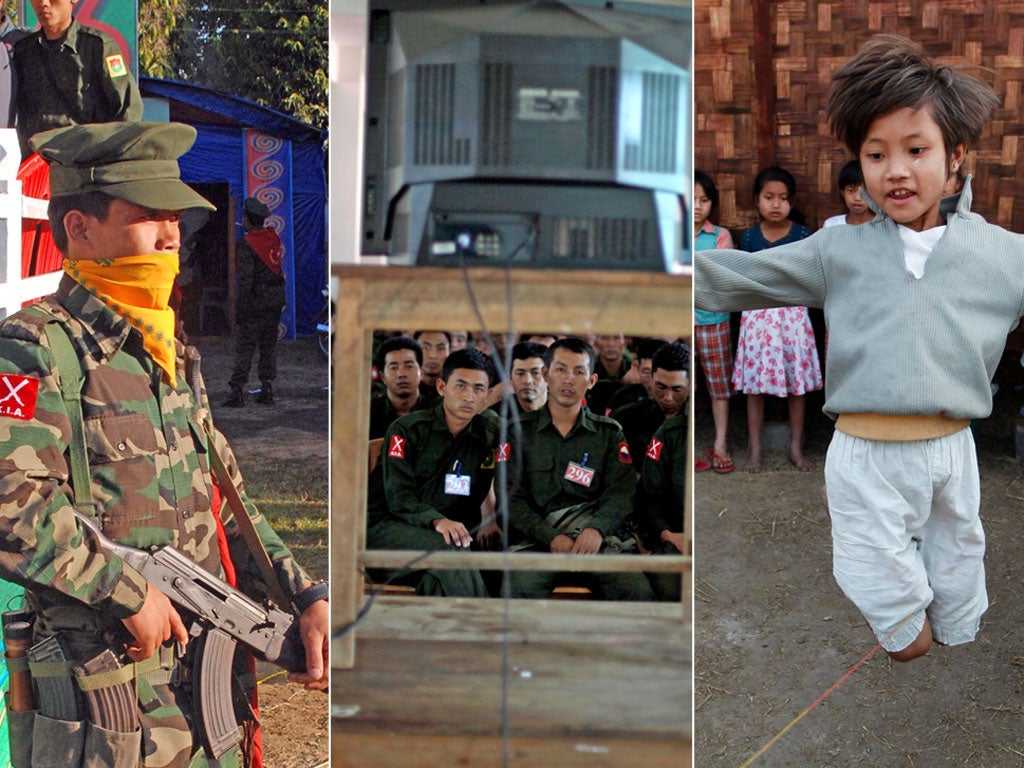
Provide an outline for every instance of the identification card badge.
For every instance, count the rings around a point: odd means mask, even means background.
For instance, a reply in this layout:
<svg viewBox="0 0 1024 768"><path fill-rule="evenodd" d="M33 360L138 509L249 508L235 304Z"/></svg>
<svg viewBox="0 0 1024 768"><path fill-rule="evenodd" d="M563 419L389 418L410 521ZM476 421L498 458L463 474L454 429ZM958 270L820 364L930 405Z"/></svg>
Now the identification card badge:
<svg viewBox="0 0 1024 768"><path fill-rule="evenodd" d="M464 496L469 496L470 492L471 480L470 476L450 473L445 475L445 493L449 495Z"/></svg>
<svg viewBox="0 0 1024 768"><path fill-rule="evenodd" d="M595 470L584 466L575 462L569 462L564 478L569 481L589 488L593 481Z"/></svg>

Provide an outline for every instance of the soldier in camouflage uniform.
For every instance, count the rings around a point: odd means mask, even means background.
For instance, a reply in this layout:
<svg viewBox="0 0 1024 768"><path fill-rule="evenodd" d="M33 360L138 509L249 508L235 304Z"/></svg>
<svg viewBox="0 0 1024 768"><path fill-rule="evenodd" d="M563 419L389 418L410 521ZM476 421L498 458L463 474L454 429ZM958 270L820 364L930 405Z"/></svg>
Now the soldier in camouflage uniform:
<svg viewBox="0 0 1024 768"><path fill-rule="evenodd" d="M32 5L40 22L40 29L20 39L15 46L12 56L15 89L14 100L18 134L24 157L30 153L28 139L37 132L74 124L140 120L143 112L142 98L130 70L130 65L113 39L100 30L81 25L72 15L73 0L32 0Z"/></svg>
<svg viewBox="0 0 1024 768"><path fill-rule="evenodd" d="M81 401L92 494L105 535L138 548L169 544L223 578L206 423L210 412L196 351L173 338L174 318L166 304L177 268L178 210L211 205L178 180L177 158L193 144L195 130L180 124L112 123L59 129L35 136L33 145L51 164L50 218L56 243L66 257L59 291L0 324L0 577L22 584L35 615L35 640L58 634L72 660L87 660L105 647L124 652L144 671L147 658L162 661L136 677L141 733L133 736L137 759L127 764L157 767L207 764L197 735L188 676L189 653L173 659L166 641L187 642L185 623L168 599L122 560L92 539L72 511L77 504L67 455L74 428L60 390L60 376L44 326L55 321L70 338L85 375ZM321 585L314 585L248 499L231 455L225 459L285 592L303 612L299 620L308 671L291 679L319 689L327 686L328 610ZM12 745L20 729L34 724L36 749L32 765L114 765L107 743L86 739L81 763L69 749L82 725L36 716L33 722L12 722ZM261 590L250 561L237 562L239 588L256 598ZM227 535L219 538L235 551L240 529L225 507L219 516ZM227 449L222 435L214 430L209 440ZM57 754L38 753L40 743L58 748ZM220 759L224 766L240 756L231 752Z"/></svg>

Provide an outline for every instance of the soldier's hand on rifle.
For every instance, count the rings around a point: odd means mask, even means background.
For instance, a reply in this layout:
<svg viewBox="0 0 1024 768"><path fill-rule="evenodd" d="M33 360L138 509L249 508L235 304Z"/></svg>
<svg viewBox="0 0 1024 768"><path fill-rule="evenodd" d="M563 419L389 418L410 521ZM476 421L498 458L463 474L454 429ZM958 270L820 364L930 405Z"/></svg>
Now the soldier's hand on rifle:
<svg viewBox="0 0 1024 768"><path fill-rule="evenodd" d="M304 684L307 689L323 690L327 688L329 683L329 609L327 600L318 600L305 609L299 618L299 633L305 650L307 667L306 673L291 673L287 676L289 681Z"/></svg>
<svg viewBox="0 0 1024 768"><path fill-rule="evenodd" d="M121 620L135 641L126 647L128 656L134 661L140 661L150 657L160 645L172 638L183 645L188 642L188 632L178 612L167 597L150 584L147 591L147 596L142 608L139 612L132 616Z"/></svg>

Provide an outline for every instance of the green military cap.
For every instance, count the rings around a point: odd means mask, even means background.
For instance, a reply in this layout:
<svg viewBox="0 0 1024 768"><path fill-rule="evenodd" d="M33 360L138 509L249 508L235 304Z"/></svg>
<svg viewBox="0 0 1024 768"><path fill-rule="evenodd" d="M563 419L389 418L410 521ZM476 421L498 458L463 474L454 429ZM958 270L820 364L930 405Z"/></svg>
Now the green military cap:
<svg viewBox="0 0 1024 768"><path fill-rule="evenodd" d="M181 210L195 207L216 210L212 204L181 181L177 159L192 147L196 136L195 128L181 123L131 122L73 125L43 132L33 136L28 143L50 164L50 193L52 198L92 191L99 191L134 204L157 210Z"/></svg>

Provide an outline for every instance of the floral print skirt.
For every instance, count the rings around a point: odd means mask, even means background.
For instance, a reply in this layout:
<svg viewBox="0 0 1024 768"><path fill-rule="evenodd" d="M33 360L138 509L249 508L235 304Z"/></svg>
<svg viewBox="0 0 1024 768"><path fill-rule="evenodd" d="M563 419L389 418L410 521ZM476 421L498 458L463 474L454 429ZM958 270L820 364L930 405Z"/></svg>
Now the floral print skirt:
<svg viewBox="0 0 1024 768"><path fill-rule="evenodd" d="M822 388L823 382L813 331L806 306L743 311L732 382L736 390L749 394L765 394L783 397L790 395L802 395Z"/></svg>

